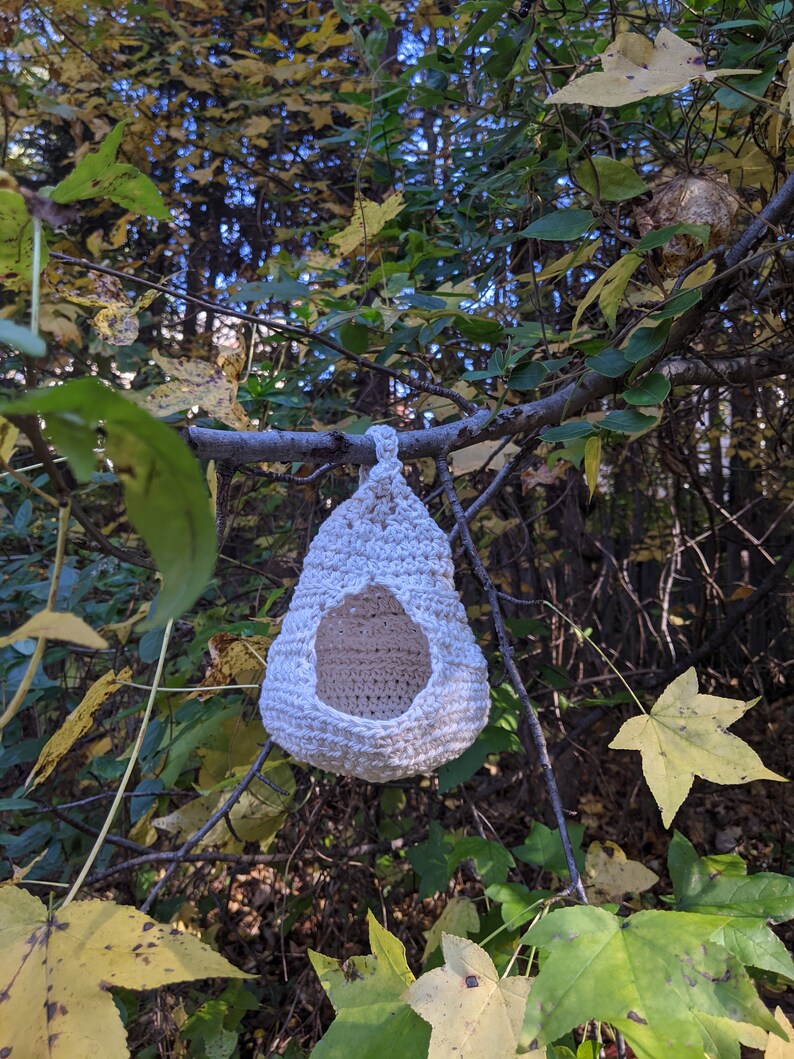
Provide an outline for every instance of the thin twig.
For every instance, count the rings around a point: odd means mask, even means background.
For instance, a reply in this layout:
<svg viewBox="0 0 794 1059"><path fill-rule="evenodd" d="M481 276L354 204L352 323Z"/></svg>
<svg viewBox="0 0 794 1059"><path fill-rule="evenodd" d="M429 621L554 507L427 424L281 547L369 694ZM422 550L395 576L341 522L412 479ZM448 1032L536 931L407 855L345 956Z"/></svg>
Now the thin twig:
<svg viewBox="0 0 794 1059"><path fill-rule="evenodd" d="M255 778L263 778L258 774L274 746L272 739L268 739L253 764L228 797L200 828L185 840L181 847L175 851L169 867L150 892L141 907L141 911L145 913L150 909L155 899L189 853L229 812Z"/></svg>
<svg viewBox="0 0 794 1059"><path fill-rule="evenodd" d="M571 879L570 891L583 903L587 901L583 885L581 881L567 827L566 811L563 806L542 727L528 696L526 689L513 659L513 650L505 624L500 604L498 591L486 569L473 542L461 504L454 487L446 456L439 456L436 461L440 480L459 529L461 540L477 577L486 593L492 612L492 618L504 666L515 691L524 708L558 828Z"/></svg>

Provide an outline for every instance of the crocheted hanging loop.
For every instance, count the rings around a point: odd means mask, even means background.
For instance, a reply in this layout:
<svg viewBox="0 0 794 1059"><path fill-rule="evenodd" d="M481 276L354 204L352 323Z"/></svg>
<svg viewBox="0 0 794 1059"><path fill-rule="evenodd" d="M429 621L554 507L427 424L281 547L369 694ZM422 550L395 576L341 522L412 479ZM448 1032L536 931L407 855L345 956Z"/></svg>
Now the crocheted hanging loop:
<svg viewBox="0 0 794 1059"><path fill-rule="evenodd" d="M381 782L429 771L461 755L485 725L490 704L486 662L474 639L454 585L452 555L446 538L405 481L398 455L398 440L394 429L378 425L367 432L375 442L377 462L371 469L361 469L359 490L328 517L312 543L281 630L270 649L260 705L264 725L273 738L295 758L337 773Z"/></svg>

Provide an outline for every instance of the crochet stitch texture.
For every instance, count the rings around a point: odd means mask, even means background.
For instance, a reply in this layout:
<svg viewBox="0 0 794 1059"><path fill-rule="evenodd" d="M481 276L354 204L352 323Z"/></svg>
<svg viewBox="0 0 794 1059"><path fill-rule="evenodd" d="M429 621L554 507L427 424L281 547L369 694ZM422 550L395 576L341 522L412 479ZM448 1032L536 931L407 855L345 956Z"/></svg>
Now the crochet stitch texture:
<svg viewBox="0 0 794 1059"><path fill-rule="evenodd" d="M490 703L485 659L476 643L454 585L454 570L449 542L405 481L397 454L397 434L390 427L377 426L366 432L374 438L378 463L370 470L361 469L359 490L328 517L312 543L280 633L270 647L260 704L264 726L278 744L296 758L333 772L377 782L428 772L457 757L471 744L486 723Z"/></svg>

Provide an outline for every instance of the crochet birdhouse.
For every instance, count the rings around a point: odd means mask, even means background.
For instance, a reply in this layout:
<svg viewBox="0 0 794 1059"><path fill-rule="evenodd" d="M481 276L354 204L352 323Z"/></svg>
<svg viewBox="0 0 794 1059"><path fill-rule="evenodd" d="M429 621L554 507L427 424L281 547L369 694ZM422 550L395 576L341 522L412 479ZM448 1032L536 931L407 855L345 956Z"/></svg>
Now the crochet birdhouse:
<svg viewBox="0 0 794 1059"><path fill-rule="evenodd" d="M462 754L484 727L490 709L486 663L469 626L454 585L452 556L447 539L405 481L397 454L397 434L389 427L372 427L367 434L374 438L378 463L369 471L362 469L358 491L329 516L312 543L282 627L269 652L260 705L264 726L277 743L294 757L333 772L378 782L430 771Z"/></svg>

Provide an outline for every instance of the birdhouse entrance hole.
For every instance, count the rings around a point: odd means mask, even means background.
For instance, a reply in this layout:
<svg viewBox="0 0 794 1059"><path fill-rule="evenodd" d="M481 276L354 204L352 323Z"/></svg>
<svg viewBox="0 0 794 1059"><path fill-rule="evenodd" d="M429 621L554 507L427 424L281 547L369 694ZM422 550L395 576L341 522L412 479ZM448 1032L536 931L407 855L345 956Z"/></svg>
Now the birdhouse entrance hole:
<svg viewBox="0 0 794 1059"><path fill-rule="evenodd" d="M386 720L400 716L408 710L416 696L426 686L431 674L431 664L427 638L390 591L383 586L371 585L359 593L347 596L321 619L316 636L316 694L321 701L342 713L369 719Z"/></svg>

